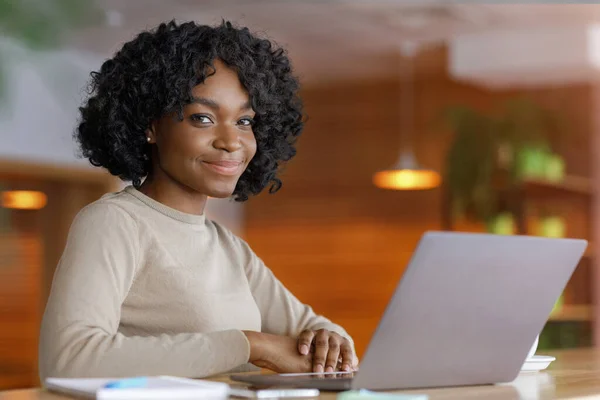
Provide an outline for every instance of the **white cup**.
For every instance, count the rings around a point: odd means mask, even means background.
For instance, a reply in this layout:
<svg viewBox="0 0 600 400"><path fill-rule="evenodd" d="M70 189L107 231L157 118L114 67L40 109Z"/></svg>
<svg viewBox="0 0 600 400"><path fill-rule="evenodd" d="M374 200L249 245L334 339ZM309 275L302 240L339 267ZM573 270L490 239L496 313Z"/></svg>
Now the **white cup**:
<svg viewBox="0 0 600 400"><path fill-rule="evenodd" d="M528 359L534 356L537 350L537 349L539 342L539 335L537 335L535 340L533 344L528 353L527 358Z"/></svg>

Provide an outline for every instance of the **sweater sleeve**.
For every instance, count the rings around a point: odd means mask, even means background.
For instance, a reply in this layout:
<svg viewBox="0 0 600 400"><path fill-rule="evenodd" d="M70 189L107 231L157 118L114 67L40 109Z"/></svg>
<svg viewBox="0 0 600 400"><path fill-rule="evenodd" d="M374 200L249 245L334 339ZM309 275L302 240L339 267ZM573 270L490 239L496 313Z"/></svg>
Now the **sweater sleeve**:
<svg viewBox="0 0 600 400"><path fill-rule="evenodd" d="M326 329L337 333L353 342L349 334L341 327L323 316L316 314L311 307L303 303L298 299L277 279L269 268L264 263L249 247L246 243L240 240L246 255L246 273L253 296L259 308L261 315L262 330L267 333L291 336L296 337L305 329L317 330Z"/></svg>
<svg viewBox="0 0 600 400"><path fill-rule="evenodd" d="M55 273L51 291L41 325L39 353L39 369L42 382L47 377L116 377L138 375L172 375L186 377L202 377L225 372L248 362L249 354L249 343L242 331L236 330L206 333L192 333L152 336L126 336L118 331L122 305L133 282L140 259L139 234L135 220L123 209L114 204L98 202L83 209L76 217L70 229L65 249Z"/></svg>

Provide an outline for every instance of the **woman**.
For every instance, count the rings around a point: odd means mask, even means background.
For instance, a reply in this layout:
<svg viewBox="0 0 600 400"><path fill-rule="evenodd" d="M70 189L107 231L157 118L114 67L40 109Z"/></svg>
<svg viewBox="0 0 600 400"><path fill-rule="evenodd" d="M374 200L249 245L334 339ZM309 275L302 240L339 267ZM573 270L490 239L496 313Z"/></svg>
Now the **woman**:
<svg viewBox="0 0 600 400"><path fill-rule="evenodd" d="M295 155L294 141L303 128L301 104L297 96L298 85L284 51L227 22L215 27L170 22L136 37L92 75L91 95L81 112L81 121L75 134L84 155L93 163L134 184L117 193L108 194L80 211L73 223L54 280L42 324L40 344L40 376L75 377L149 375L165 374L198 378L244 368L248 363L280 372L297 372L349 370L357 366L352 340L342 329L297 300L273 275L246 243L216 223L205 218L204 209L208 197L227 198L244 201L270 185L270 193L282 186L277 174L280 165Z"/></svg>

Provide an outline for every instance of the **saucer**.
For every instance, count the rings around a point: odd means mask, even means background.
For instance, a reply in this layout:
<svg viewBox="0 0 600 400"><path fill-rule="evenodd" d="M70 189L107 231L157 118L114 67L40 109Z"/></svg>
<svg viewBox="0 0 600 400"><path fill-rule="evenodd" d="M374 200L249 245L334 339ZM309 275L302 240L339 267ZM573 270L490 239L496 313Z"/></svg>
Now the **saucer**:
<svg viewBox="0 0 600 400"><path fill-rule="evenodd" d="M534 355L526 360L521 369L521 372L530 372L541 371L547 368L556 358L551 356Z"/></svg>

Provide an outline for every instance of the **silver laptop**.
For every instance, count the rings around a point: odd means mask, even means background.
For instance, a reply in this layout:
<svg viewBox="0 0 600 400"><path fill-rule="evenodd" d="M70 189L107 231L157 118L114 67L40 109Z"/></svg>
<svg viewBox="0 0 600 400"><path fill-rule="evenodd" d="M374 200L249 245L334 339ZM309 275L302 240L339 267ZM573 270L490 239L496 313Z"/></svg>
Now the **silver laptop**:
<svg viewBox="0 0 600 400"><path fill-rule="evenodd" d="M492 384L509 382L515 379L536 337L544 327L556 301L564 289L587 247L587 241L578 239L557 239L523 236L505 236L449 232L428 232L423 235L384 313L361 361L359 371L353 374L289 374L233 375L231 379L260 386L308 387L324 390L373 389L404 389Z"/></svg>

